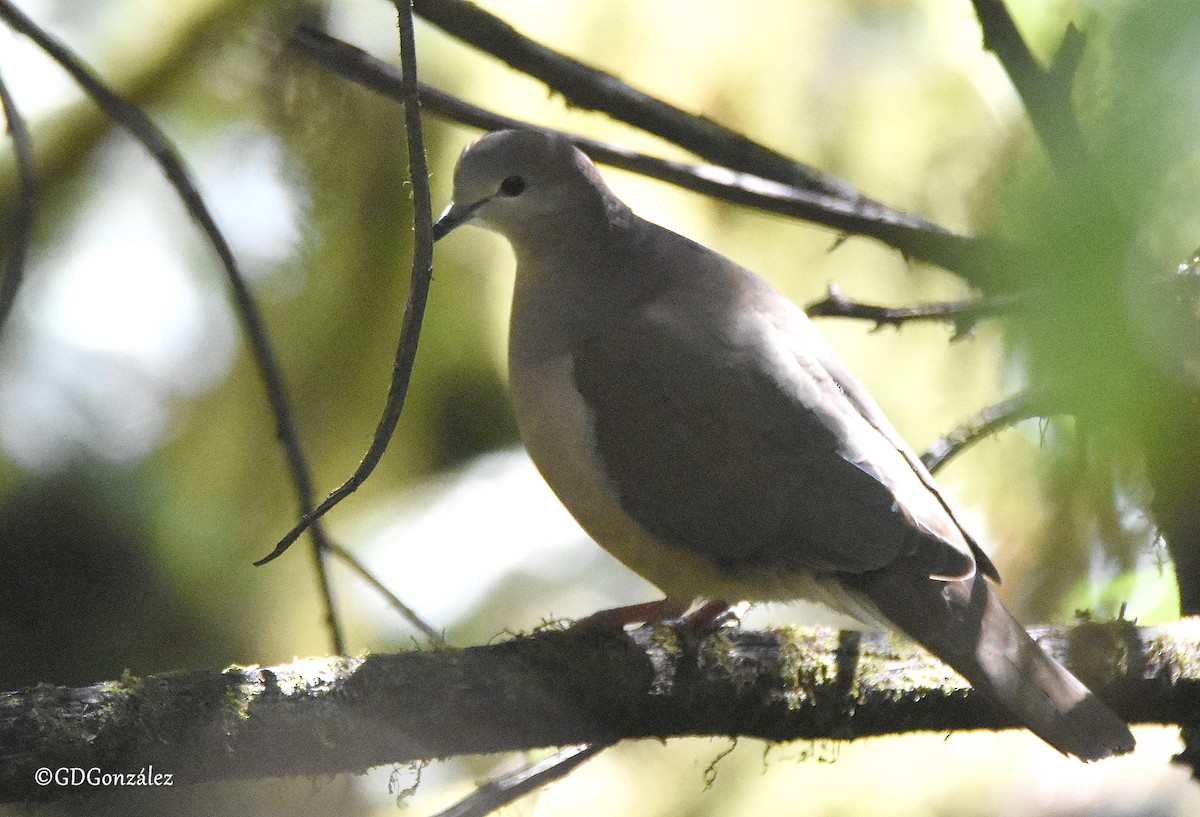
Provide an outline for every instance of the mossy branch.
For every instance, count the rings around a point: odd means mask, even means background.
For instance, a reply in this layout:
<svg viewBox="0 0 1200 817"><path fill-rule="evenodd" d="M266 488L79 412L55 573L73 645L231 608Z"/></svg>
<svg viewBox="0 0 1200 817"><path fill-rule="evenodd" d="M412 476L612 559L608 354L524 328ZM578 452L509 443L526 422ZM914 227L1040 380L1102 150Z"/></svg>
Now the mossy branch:
<svg viewBox="0 0 1200 817"><path fill-rule="evenodd" d="M88 793L78 788L36 784L35 770L65 767L98 768L104 772L135 772L152 764L156 773L172 774L174 784L238 778L359 772L375 766L450 756L649 737L736 735L771 739L843 739L908 732L1006 728L1015 725L937 660L898 637L817 629L756 631L729 629L683 646L674 630L658 626L625 633L578 630L541 632L482 647L348 658L316 658L274 667L235 667L222 672L174 672L71 689L46 685L0 696L0 801L51 800ZM1038 632L1043 644L1133 722L1177 723L1200 712L1200 618L1163 627L1139 628L1125 621Z"/></svg>

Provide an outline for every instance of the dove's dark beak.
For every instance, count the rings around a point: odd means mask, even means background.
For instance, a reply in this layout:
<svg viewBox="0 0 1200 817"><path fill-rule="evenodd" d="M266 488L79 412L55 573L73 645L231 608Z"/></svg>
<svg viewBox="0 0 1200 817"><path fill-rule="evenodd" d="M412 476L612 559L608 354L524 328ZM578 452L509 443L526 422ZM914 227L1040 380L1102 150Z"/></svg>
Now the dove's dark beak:
<svg viewBox="0 0 1200 817"><path fill-rule="evenodd" d="M487 200L486 199L467 205L462 205L452 202L445 209L433 225L433 238L435 242L444 237L457 227L469 221L475 213Z"/></svg>

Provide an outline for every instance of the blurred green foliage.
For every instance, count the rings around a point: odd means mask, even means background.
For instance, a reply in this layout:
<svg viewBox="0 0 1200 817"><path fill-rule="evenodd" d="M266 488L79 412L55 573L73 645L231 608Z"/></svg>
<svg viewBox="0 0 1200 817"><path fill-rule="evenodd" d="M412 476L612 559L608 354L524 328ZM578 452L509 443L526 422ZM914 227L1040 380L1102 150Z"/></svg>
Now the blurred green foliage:
<svg viewBox="0 0 1200 817"><path fill-rule="evenodd" d="M1066 23L1074 18L1088 38L1074 88L1078 114L1103 176L1071 184L1048 166L1000 70L983 51L969 7L922 0L733 4L668 2L561 3L526 0L484 3L523 31L688 109L703 113L856 183L869 194L957 229L997 232L1028 246L1032 263L1002 287L1035 290L1031 308L950 346L945 328L911 326L878 334L841 322L822 325L916 447L1025 382L1048 383L1064 394L1076 419L1024 424L956 460L942 479L1002 568L1005 595L1029 618L1063 619L1082 606L1112 615L1124 600L1142 620L1172 614L1172 581L1147 514L1153 492L1141 454L1149 427L1170 449L1193 450L1154 414L1164 390L1193 390L1200 367L1195 302L1175 269L1200 241L1196 176L1198 18L1188 1L1013 3L1014 14L1039 55L1051 55ZM101 12L64 2L35 4L129 98L147 108L190 157L230 151L243 138L265 139L278 149L281 183L296 203L298 242L253 275L320 491L339 484L365 452L386 392L407 289L412 215L400 108L297 61L285 46L295 21L327 20L335 32L393 54L392 13L387 3L201 0L168 4L109 0ZM144 459L114 463L82 446L57 466L43 471L0 457L0 534L7 556L0 571L0 651L12 657L3 685L82 682L132 672L276 661L329 650L306 541L265 569L250 567L291 524L297 508L256 372L243 348L217 386L171 402L162 441ZM836 777L821 765L762 760L752 741L722 764L714 791L700 797L702 767L725 747L695 741L676 751L628 746L549 799L566 813L599 791L633 813L745 813L780 809L780 794L801 780L817 814L1059 813L1058 801L1021 791L1017 782L1051 767L1077 790L1077 815L1105 803L1102 777L1064 768L1029 736L955 738L951 750L917 737L909 754L884 741L844 747ZM509 258L487 237L467 232L439 249L433 291L406 411L389 453L370 482L331 517L338 533L388 508L400 490L518 440L504 395L502 336ZM900 304L965 295L966 285L942 271L909 267L886 248L854 240L830 254L832 235L609 172L615 187L640 213L711 245L768 277L803 304L833 281L861 300ZM69 102L34 121L44 196L34 277L54 276L53 250L99 187L124 183L96 171L113 138L111 125L86 104ZM499 111L676 157L678 152L593 114L568 110L542 88L424 26L418 33L424 79ZM582 615L545 574L497 575L495 598L463 614L465 632L494 634L557 614ZM313 786L312 798L293 798L268 784L220 787L223 797L287 813L364 796L340 783ZM1153 779L1167 814L1189 802L1159 770L1172 745L1160 732L1113 780ZM474 134L448 123L426 120L436 208L446 200L454 155ZM351 649L396 649L410 643L386 624L352 620ZM221 286L218 267L201 239L179 241L198 287ZM435 798L459 797L492 763L476 759L447 769ZM0 214L6 231L13 191L11 164L0 158ZM40 320L33 306L4 330L13 348ZM336 595L353 600L367 591L336 569ZM990 793L961 812L964 779ZM948 783L925 769L933 756L957 769ZM401 593L422 576L383 575ZM214 804L201 797L175 807L202 812ZM397 545L448 550L453 543L433 541ZM184 236L182 209L163 215ZM117 803L123 813L164 806Z"/></svg>

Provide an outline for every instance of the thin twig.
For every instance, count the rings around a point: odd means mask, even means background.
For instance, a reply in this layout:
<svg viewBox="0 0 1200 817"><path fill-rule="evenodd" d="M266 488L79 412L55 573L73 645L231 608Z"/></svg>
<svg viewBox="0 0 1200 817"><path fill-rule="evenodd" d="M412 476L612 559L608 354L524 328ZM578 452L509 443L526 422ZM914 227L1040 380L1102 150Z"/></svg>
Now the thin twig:
<svg viewBox="0 0 1200 817"><path fill-rule="evenodd" d="M888 307L858 302L847 297L837 285L831 283L824 298L809 305L805 310L810 317L839 317L873 321L878 329L885 325L898 327L904 323L914 321L934 321L951 323L955 326L954 339L969 332L980 320L992 317L1006 310L1020 301L1022 296L1016 295L985 297L976 297L953 301L924 304L907 307Z"/></svg>
<svg viewBox="0 0 1200 817"><path fill-rule="evenodd" d="M1049 413L1045 396L1026 390L984 409L932 443L922 455L921 460L931 472L937 472L948 460L979 440L996 433L1023 420L1044 416Z"/></svg>
<svg viewBox="0 0 1200 817"><path fill-rule="evenodd" d="M357 575L379 593L401 616L407 620L432 642L440 646L448 644L445 637L422 618L419 614L406 604L385 585L351 552L336 542L330 542L330 553L339 559Z"/></svg>
<svg viewBox="0 0 1200 817"><path fill-rule="evenodd" d="M566 137L596 161L653 178L721 200L822 225L840 232L874 238L914 258L944 267L974 283L989 280L997 267L1016 263L1017 249L997 239L957 235L922 219L867 200L851 201L717 166L697 166L650 157L617 146L534 125L482 109L428 85L419 86L424 110L485 131L510 128L531 129ZM303 56L349 80L393 99L403 100L401 71L350 45L309 28L298 27L290 40Z"/></svg>
<svg viewBox="0 0 1200 817"><path fill-rule="evenodd" d="M15 302L16 296L24 277L26 261L32 242L37 210L38 185L32 144L27 126L16 105L6 84L0 77L0 104L3 108L7 131L12 141L18 176L18 186L13 218L11 250L4 269L4 276L0 284L0 329L5 324Z"/></svg>
<svg viewBox="0 0 1200 817"><path fill-rule="evenodd" d="M394 364L392 380L383 412L370 446L354 473L314 509L308 512L277 544L272 552L255 563L260 566L278 557L314 522L361 486L373 471L387 448L404 406L415 358L432 276L433 245L432 228L432 204L420 116L421 100L417 72L411 0L395 0L399 23L401 67L401 99L404 105L410 179L413 193L414 246L410 289Z"/></svg>
<svg viewBox="0 0 1200 817"><path fill-rule="evenodd" d="M282 443L301 511L308 511L312 506L313 490L311 476L296 429L282 374L270 345L263 321L230 247L199 193L178 151L153 121L137 107L127 102L106 86L93 71L65 45L43 30L6 0L0 0L0 16L15 30L29 38L66 71L112 120L123 128L148 151L214 248L226 273L239 319L248 338L275 420L278 436ZM325 532L319 527L313 529L314 558L334 650L341 655L345 649L325 562L328 544Z"/></svg>
<svg viewBox="0 0 1200 817"><path fill-rule="evenodd" d="M605 742L575 746L562 749L540 761L526 766L514 772L488 781L454 805L438 813L433 817L483 817L544 786L563 778L583 763L610 747L612 743Z"/></svg>

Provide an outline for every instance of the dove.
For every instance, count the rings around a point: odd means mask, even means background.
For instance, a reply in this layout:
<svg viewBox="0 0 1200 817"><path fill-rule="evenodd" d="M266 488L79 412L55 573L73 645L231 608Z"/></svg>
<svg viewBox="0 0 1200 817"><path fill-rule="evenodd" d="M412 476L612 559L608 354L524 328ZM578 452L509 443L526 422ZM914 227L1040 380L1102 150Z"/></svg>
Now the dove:
<svg viewBox="0 0 1200 817"><path fill-rule="evenodd" d="M435 241L468 222L507 238L516 260L508 355L510 394L522 440L545 481L592 539L663 592L664 600L630 608L641 614L680 612L699 602L718 605L809 599L904 633L954 669L972 685L1060 752L1089 761L1129 752L1135 747L1130 729L1111 709L1041 649L1007 610L991 586L997 569L960 523L933 478L803 310L763 279L716 252L638 216L610 190L594 164L565 138L539 131L509 130L486 134L462 152L453 177L453 201L434 225Z"/></svg>

